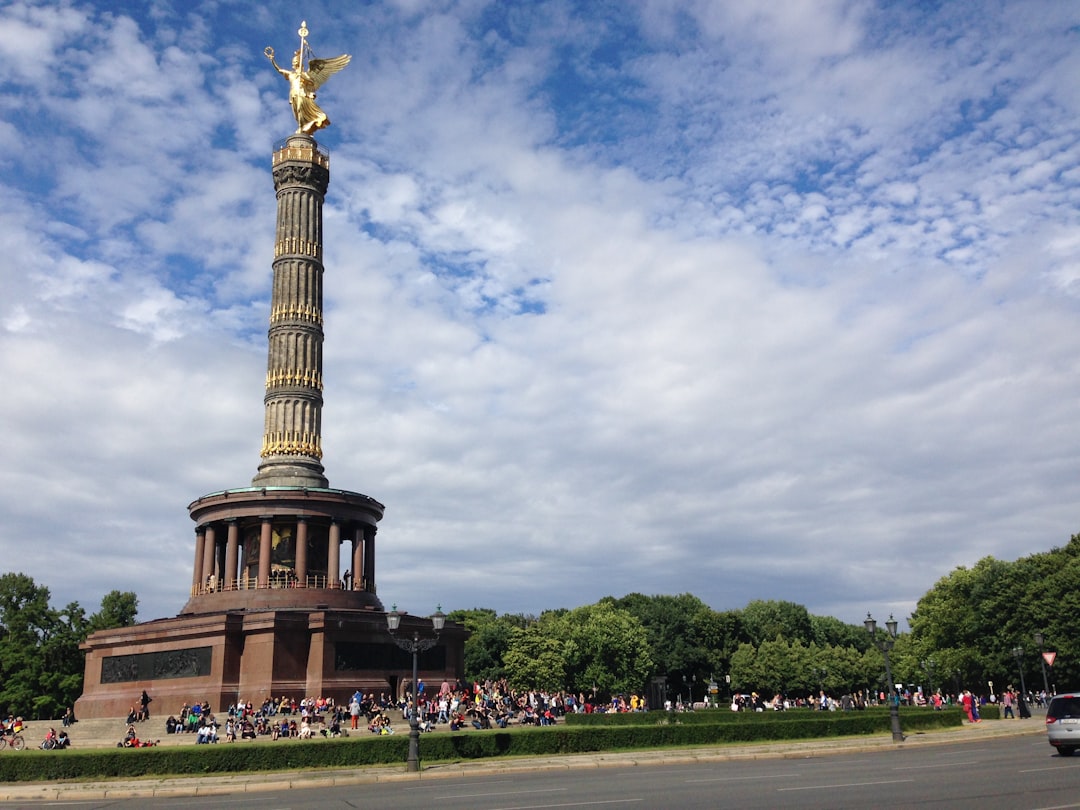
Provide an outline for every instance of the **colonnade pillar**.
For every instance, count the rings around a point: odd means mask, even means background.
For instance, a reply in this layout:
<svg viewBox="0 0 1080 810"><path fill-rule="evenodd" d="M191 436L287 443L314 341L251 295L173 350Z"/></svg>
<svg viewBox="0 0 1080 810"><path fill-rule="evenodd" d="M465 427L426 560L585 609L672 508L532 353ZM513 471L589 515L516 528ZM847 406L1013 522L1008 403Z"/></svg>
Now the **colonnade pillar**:
<svg viewBox="0 0 1080 810"><path fill-rule="evenodd" d="M364 589L369 592L373 593L376 591L375 580L375 536L378 528L374 526L367 526L364 530L364 536L365 540L364 545Z"/></svg>
<svg viewBox="0 0 1080 810"><path fill-rule="evenodd" d="M328 569L327 574L328 578L327 587L332 588L337 588L340 580L340 525L336 520L331 523L329 531L328 564Z"/></svg>
<svg viewBox="0 0 1080 810"><path fill-rule="evenodd" d="M237 587L239 550L239 525L236 519L228 520L228 526L224 572L222 577L224 590L231 590Z"/></svg>
<svg viewBox="0 0 1080 810"><path fill-rule="evenodd" d="M216 562L216 539L214 525L208 525L205 529L202 568L200 586L207 586L209 578L213 577L216 572L215 566ZM216 584L216 579L213 584Z"/></svg>
<svg viewBox="0 0 1080 810"><path fill-rule="evenodd" d="M355 590L359 590L363 589L363 566L364 550L363 527L359 526L353 529L352 544L352 559L351 564L352 576L351 589Z"/></svg>
<svg viewBox="0 0 1080 810"><path fill-rule="evenodd" d="M203 560L205 537L205 529L202 527L196 527L195 556L193 570L192 588L194 592L198 592L204 580L203 573Z"/></svg>
<svg viewBox="0 0 1080 810"><path fill-rule="evenodd" d="M299 587L306 587L307 567L308 521L299 518L297 525L296 534L296 543L295 572Z"/></svg>
<svg viewBox="0 0 1080 810"><path fill-rule="evenodd" d="M270 518L262 518L259 553L259 565L257 579L257 588L267 588L269 584L272 546L272 522Z"/></svg>

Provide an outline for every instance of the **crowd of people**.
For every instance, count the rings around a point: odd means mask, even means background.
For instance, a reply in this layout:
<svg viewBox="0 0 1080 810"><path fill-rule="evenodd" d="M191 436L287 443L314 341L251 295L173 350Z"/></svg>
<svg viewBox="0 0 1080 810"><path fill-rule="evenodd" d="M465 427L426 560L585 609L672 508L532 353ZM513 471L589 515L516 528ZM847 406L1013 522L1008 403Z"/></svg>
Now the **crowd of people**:
<svg viewBox="0 0 1080 810"><path fill-rule="evenodd" d="M922 689L904 689L891 696L883 691L877 693L860 691L835 697L821 690L817 696L791 698L779 693L770 698L765 698L756 692L733 695L730 706L731 711L781 711L794 708L810 708L820 710L858 710L870 705L888 705L889 699L894 699L898 705L928 708L939 710L953 706L961 706L970 722L981 722L980 709L988 705L1000 705L1003 718L1030 717L1029 706L1045 706L1049 696L1040 692L1030 692L1022 699L1021 692L1010 684L1001 694L993 693L975 694L969 690L961 690L956 693L945 693L940 688L929 694Z"/></svg>
<svg viewBox="0 0 1080 810"><path fill-rule="evenodd" d="M414 714L420 731L431 731L443 724L453 731L471 728L478 730L505 728L511 725L544 726L555 724L568 713L645 711L647 707L645 698L637 695L617 695L608 701L597 700L595 696L563 691L526 690L516 691L509 688L505 680L493 681L466 683L443 681L437 691L430 691L422 680L418 682L415 696L408 692L394 702L383 692L377 699L373 693L356 692L348 704L352 729L360 728L363 723L371 733L383 734L394 733L389 714L398 712L402 720L411 724Z"/></svg>
<svg viewBox="0 0 1080 810"><path fill-rule="evenodd" d="M220 719L205 700L188 703L165 721L165 733L172 735L193 735L197 745L248 739L311 739L317 736L332 738L346 735L352 730L384 735L395 734L395 719L410 724L414 713L421 731L431 731L440 725L452 730L506 728L512 724L541 726L552 725L567 713L645 711L645 697L620 695L604 702L582 693L510 690L505 681L476 682L469 684L443 682L437 691L429 691L421 680L414 697L410 689L396 699L384 692L377 695L357 690L345 704L328 697L296 697L267 698L257 704L241 700L229 707ZM150 714L137 710L125 741L133 747L139 736L130 732Z"/></svg>
<svg viewBox="0 0 1080 810"><path fill-rule="evenodd" d="M228 707L222 721L212 711L208 701L185 703L177 714L169 716L165 722L166 734L194 734L196 744L213 744L223 738L227 742L264 737L272 739L310 739L317 735L325 737L337 737L342 735L341 725L345 711L330 698L310 698L300 699L283 697L279 699L267 698L257 706L250 702L240 701Z"/></svg>

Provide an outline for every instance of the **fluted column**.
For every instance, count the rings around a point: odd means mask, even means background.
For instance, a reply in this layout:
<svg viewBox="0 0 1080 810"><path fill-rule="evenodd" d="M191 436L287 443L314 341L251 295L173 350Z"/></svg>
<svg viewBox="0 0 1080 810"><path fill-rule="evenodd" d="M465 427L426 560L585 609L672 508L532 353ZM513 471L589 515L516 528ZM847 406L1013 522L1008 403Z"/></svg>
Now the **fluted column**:
<svg viewBox="0 0 1080 810"><path fill-rule="evenodd" d="M309 136L293 135L273 154L273 175L278 203L266 387L262 462L252 484L256 486L302 486L324 488L328 486L322 464L321 430L323 374L323 322L322 207L329 180L329 155Z"/></svg>

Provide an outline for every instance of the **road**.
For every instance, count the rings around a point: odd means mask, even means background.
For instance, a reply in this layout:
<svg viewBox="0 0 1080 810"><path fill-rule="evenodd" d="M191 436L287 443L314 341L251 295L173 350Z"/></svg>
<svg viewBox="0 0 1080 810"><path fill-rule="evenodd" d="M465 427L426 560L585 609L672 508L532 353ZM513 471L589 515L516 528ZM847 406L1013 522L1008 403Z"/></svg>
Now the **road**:
<svg viewBox="0 0 1080 810"><path fill-rule="evenodd" d="M480 776L440 776L434 766L421 779L336 787L332 786L207 797L141 798L28 803L35 808L149 808L175 810L197 804L230 810L283 810L352 808L470 810L547 810L553 808L678 808L682 810L729 808L744 810L787 807L814 810L853 808L977 808L983 810L1058 810L1080 807L1080 757L1064 758L1054 753L1043 736L1018 736L946 745L788 759L770 759L531 771Z"/></svg>

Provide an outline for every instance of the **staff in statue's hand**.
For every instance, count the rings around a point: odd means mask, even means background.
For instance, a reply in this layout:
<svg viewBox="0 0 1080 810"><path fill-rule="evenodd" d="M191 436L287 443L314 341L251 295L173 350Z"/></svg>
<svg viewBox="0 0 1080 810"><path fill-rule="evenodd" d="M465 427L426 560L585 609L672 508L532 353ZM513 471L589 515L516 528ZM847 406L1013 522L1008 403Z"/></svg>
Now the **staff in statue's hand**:
<svg viewBox="0 0 1080 810"><path fill-rule="evenodd" d="M279 66L275 61L273 48L268 46L264 49L264 53L278 72L288 81L290 86L289 99L298 127L297 132L309 135L319 129L329 126L330 122L326 114L316 103L316 91L332 75L343 69L351 60L351 55L345 54L327 59L310 59L306 71L303 66L303 47L295 52L292 62L292 70L287 70Z"/></svg>

